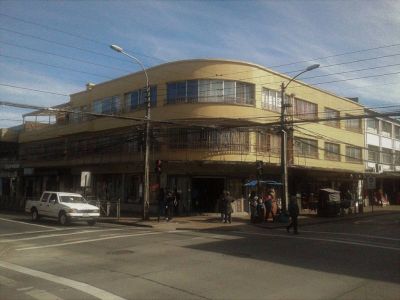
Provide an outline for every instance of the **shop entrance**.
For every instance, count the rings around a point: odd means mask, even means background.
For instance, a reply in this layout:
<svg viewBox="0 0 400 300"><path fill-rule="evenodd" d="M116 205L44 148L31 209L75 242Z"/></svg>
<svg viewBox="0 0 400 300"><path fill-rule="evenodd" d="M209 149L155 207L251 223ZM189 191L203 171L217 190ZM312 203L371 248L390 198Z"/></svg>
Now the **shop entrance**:
<svg viewBox="0 0 400 300"><path fill-rule="evenodd" d="M193 178L192 181L192 195L191 195L193 207L193 211L198 213L207 212L218 212L218 199L221 195L224 189L225 182L224 178L208 178Z"/></svg>

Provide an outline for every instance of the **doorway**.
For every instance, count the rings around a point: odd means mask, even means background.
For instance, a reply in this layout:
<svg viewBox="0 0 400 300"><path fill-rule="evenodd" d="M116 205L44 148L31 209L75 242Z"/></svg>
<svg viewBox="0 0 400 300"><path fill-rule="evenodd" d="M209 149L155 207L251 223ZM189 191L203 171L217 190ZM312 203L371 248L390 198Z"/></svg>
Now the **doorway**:
<svg viewBox="0 0 400 300"><path fill-rule="evenodd" d="M225 183L224 178L192 178L192 193L191 195L193 207L193 211L198 213L211 212L218 212L218 201L224 189Z"/></svg>

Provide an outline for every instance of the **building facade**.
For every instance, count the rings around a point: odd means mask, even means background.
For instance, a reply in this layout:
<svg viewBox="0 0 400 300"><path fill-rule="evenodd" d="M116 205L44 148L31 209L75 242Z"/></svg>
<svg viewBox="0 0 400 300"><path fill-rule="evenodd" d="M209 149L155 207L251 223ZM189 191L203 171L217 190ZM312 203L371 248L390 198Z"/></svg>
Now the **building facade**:
<svg viewBox="0 0 400 300"><path fill-rule="evenodd" d="M151 109L150 170L154 171L156 160L162 161L161 174L150 172L151 209L156 210L159 186L175 189L179 196L179 212L185 213L217 211L219 197L224 189L230 190L237 199L246 198L248 191L244 186L247 181L258 177L257 162L262 161L262 178L280 181L280 130L279 123L281 108L280 83L290 81L288 77L261 66L245 62L223 60L200 59L174 62L149 68ZM124 211L140 211L142 204L142 186L144 143L143 120L145 113L145 76L142 71L99 84L88 84L86 90L71 95L70 101L51 111L38 111L24 116L24 129L18 136L20 161L24 171L24 197L38 196L43 190L55 189L76 191L81 189L81 175L83 171L92 174L84 193L103 200L120 200ZM290 128L288 146L290 194L302 193L307 199L323 187L356 190L365 171L365 146L364 123L359 119L340 120L341 117L362 115L364 110L361 104L295 80L287 89L284 101L287 107L286 118ZM237 201L236 210L244 210L246 206L243 201ZM39 122L45 117L47 123Z"/></svg>
<svg viewBox="0 0 400 300"><path fill-rule="evenodd" d="M376 190L381 190L391 204L399 204L400 192L400 122L391 118L376 117L365 120L365 129L366 127L365 137L367 153L365 167L366 165L366 176L373 177L375 182ZM366 113L377 115L372 111L367 109Z"/></svg>

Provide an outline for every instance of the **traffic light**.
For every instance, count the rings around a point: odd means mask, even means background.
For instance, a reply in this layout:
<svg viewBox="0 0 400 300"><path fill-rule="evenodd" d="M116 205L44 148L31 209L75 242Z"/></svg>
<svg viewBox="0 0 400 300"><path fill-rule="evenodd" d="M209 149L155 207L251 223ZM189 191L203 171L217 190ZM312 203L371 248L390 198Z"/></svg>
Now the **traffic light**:
<svg viewBox="0 0 400 300"><path fill-rule="evenodd" d="M162 170L162 161L160 160L156 160L155 168L155 172L158 174L161 174Z"/></svg>
<svg viewBox="0 0 400 300"><path fill-rule="evenodd" d="M263 170L263 161L259 160L260 161L256 161L257 174L258 176L262 176Z"/></svg>

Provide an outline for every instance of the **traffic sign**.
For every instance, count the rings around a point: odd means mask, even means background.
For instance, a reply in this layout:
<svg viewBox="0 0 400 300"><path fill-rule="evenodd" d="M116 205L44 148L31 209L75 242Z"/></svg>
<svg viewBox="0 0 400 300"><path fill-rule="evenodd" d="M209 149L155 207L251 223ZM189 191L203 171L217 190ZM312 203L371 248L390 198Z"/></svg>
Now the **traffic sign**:
<svg viewBox="0 0 400 300"><path fill-rule="evenodd" d="M371 176L368 176L367 179L367 188L370 189L376 189L376 178Z"/></svg>

